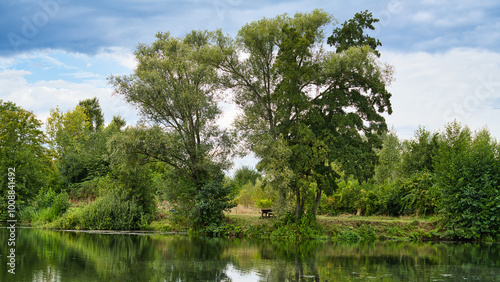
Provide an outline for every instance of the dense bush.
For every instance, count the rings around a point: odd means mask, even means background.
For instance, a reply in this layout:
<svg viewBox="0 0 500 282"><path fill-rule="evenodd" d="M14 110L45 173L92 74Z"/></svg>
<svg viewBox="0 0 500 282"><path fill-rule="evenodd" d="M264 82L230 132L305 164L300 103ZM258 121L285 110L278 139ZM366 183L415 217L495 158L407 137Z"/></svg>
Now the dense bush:
<svg viewBox="0 0 500 282"><path fill-rule="evenodd" d="M140 228L142 222L147 223L147 218L142 208L135 200L122 200L118 195L109 195L99 199L93 203L84 208L81 214L80 222L82 230L83 229L114 230L131 230Z"/></svg>
<svg viewBox="0 0 500 282"><path fill-rule="evenodd" d="M440 196L439 192L435 184L434 175L427 171L414 173L410 178L403 178L393 182L386 182L378 184L374 183L358 183L358 181L349 181L345 183L341 183L336 193L329 197L324 197L320 206L320 213L334 215L345 213L353 214L374 215L382 214L394 216L420 214L433 214L436 210L436 206Z"/></svg>
<svg viewBox="0 0 500 282"><path fill-rule="evenodd" d="M353 181L348 181L339 182L337 191L331 196L326 197L322 197L318 212L320 214L337 215L343 213L356 213L358 208L360 198L360 194L363 193L363 188L357 181Z"/></svg>
<svg viewBox="0 0 500 282"><path fill-rule="evenodd" d="M447 236L458 238L479 239L483 237L496 236L500 231L500 194L499 190L500 180L500 168L499 145L490 135L487 130L482 130L473 135L467 127L462 128L459 124L455 123L450 125L445 129L444 142L438 153L438 162L436 166L437 178L437 183L442 192L441 213L444 217L443 225L447 230Z"/></svg>
<svg viewBox="0 0 500 282"><path fill-rule="evenodd" d="M423 171L417 172L407 178L403 178L387 186L382 196L383 198L381 208L377 213L395 216L404 215L416 215L433 214L436 210L436 206L440 196L434 181L434 174L425 170ZM378 189L379 185L374 188Z"/></svg>
<svg viewBox="0 0 500 282"><path fill-rule="evenodd" d="M49 226L62 229L78 229L101 230L135 230L144 227L150 220L150 215L144 212L142 207L134 200L122 200L119 195L109 194L99 198L94 202L82 208L70 210L65 214Z"/></svg>
<svg viewBox="0 0 500 282"><path fill-rule="evenodd" d="M67 193L63 192L58 194L51 189L46 190L48 191L40 191L35 200L31 205L23 210L20 214L21 220L27 222L31 222L35 224L41 224L45 223L50 222L55 219L66 211L70 206L69 197Z"/></svg>
<svg viewBox="0 0 500 282"><path fill-rule="evenodd" d="M303 215L299 217L298 221L295 221L295 215L291 213L287 213L286 215L275 223L275 227L271 234L271 241L278 241L299 242L313 239L320 240L326 240L327 238L321 226L313 217L307 215Z"/></svg>
<svg viewBox="0 0 500 282"><path fill-rule="evenodd" d="M486 129L473 133L470 129L455 122L448 125L441 134L436 133L432 134L421 128L417 130L415 139L405 142L402 148L402 166L390 166L388 161L384 164L384 169L380 171L374 181L362 184L352 180L341 182L333 196L324 198L320 206L320 212L333 215L343 213L382 214L395 216L404 215L420 215L439 214L443 216L442 224L449 238L475 239L494 238L500 231L500 164L499 145ZM381 150L387 160L397 160L397 153ZM392 137L390 145L393 150L398 150L397 139ZM399 169L401 173L395 173L393 169Z"/></svg>
<svg viewBox="0 0 500 282"><path fill-rule="evenodd" d="M226 183L224 183L224 176L222 175L217 176L211 181L204 185L195 197L193 208L190 215L193 230L204 234L217 237L224 231L221 228L225 225L223 211L227 211L236 206L236 204L233 200L234 194L233 195L234 186Z"/></svg>

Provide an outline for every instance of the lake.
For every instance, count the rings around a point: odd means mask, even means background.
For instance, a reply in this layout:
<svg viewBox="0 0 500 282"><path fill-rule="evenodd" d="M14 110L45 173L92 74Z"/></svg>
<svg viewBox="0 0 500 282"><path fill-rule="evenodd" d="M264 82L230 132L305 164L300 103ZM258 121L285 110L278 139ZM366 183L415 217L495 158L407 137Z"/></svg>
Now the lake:
<svg viewBox="0 0 500 282"><path fill-rule="evenodd" d="M0 227L0 281L7 281L444 281L500 281L500 244L450 243L422 243L383 241L359 244L306 243L298 245L283 243L276 244L265 240L239 240L196 238L180 235L166 235L151 233L136 233L106 234L91 232L56 231L27 228L16 228L15 233L15 264L8 265L11 256L9 242L10 230ZM15 266L15 275L8 272Z"/></svg>

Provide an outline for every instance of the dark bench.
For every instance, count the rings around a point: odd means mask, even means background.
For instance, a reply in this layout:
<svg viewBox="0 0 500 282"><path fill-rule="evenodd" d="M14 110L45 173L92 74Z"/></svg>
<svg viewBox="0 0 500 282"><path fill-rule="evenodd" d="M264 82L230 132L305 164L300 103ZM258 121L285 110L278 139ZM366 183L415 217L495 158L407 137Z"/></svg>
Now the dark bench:
<svg viewBox="0 0 500 282"><path fill-rule="evenodd" d="M262 215L261 213L262 218L268 217L266 218L273 217L274 217L274 215L272 211L272 209L261 209L261 211Z"/></svg>

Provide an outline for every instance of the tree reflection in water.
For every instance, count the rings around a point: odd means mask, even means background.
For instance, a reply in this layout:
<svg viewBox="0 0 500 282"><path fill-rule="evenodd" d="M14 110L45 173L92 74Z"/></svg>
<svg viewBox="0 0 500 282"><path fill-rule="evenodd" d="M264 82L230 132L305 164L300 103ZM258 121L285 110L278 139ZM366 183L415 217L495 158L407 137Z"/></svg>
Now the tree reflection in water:
<svg viewBox="0 0 500 282"><path fill-rule="evenodd" d="M16 275L9 274L6 255L10 248L7 243L7 230L3 227L0 231L0 281L241 281L346 281L375 278L379 281L420 281L439 280L450 281L468 279L494 281L500 277L500 244L475 244L380 242L348 245L308 242L300 244L272 243L267 241L233 240L198 238L177 235L173 236L161 235L127 235L97 234L30 229L18 229L16 240Z"/></svg>

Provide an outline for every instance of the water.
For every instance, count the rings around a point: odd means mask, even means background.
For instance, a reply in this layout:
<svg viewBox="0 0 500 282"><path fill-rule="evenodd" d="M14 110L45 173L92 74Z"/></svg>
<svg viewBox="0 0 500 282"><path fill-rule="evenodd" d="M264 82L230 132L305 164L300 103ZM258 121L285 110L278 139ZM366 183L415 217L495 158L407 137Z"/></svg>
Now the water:
<svg viewBox="0 0 500 282"><path fill-rule="evenodd" d="M167 235L105 234L17 228L16 232L15 261L15 274L8 273L7 257L9 253L8 239L10 234L6 228L0 228L0 281L238 281L425 281L500 281L500 244L377 242L365 244L347 244L307 243L296 246L292 244L273 244L265 240L254 241L193 238L180 235Z"/></svg>

